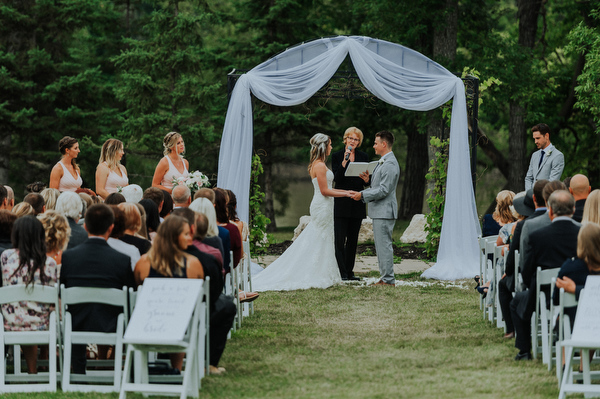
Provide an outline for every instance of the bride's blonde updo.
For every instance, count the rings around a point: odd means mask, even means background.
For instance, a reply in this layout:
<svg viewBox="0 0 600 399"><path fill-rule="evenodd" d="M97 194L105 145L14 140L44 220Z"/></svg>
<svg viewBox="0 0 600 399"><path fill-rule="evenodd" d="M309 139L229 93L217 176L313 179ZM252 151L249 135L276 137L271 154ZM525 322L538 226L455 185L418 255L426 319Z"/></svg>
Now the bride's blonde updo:
<svg viewBox="0 0 600 399"><path fill-rule="evenodd" d="M176 146L179 139L180 138L182 137L179 133L175 132L170 132L164 137L163 142L163 149L164 147L163 154L167 157L173 150Z"/></svg>
<svg viewBox="0 0 600 399"><path fill-rule="evenodd" d="M328 135L321 133L317 133L311 138L310 142L311 146L309 168L309 174L315 161L321 161L325 162L327 155L327 150L330 139Z"/></svg>

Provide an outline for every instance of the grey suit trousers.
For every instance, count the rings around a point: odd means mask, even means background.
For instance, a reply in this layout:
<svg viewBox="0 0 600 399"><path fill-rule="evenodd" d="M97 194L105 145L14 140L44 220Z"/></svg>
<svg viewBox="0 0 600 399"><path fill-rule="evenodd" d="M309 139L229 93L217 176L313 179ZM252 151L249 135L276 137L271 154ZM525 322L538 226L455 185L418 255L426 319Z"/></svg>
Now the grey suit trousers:
<svg viewBox="0 0 600 399"><path fill-rule="evenodd" d="M373 230L375 238L375 245L381 277L381 280L386 283L395 284L393 255L392 234L395 223L395 219L385 219L375 218L373 221Z"/></svg>

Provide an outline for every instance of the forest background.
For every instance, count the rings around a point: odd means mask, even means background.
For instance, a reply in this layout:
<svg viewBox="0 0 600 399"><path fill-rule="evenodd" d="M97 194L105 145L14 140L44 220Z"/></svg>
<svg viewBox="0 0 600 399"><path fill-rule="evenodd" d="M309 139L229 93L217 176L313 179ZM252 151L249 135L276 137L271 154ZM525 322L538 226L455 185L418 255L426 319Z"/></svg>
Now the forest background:
<svg viewBox="0 0 600 399"><path fill-rule="evenodd" d="M182 133L192 169L204 172L216 183L220 138L227 108L227 74L234 69L248 70L293 45L321 37L339 35L363 35L402 44L427 56L460 75L464 70L481 78L482 86L478 133L477 183L491 183L491 195L478 194L479 209L485 209L500 188L522 191L529 156L535 150L529 127L542 121L550 126L552 143L565 154L566 164L563 178L580 172L589 176L593 188L600 187L599 139L600 113L600 41L598 1L576 0L219 0L201 1L4 0L0 6L0 182L13 186L19 201L28 182L48 181L51 168L58 160L57 141L67 135L80 139L79 161L85 186L94 189L94 174L102 143L110 137L124 141L126 155L124 160L131 182L148 188L155 166L162 154L162 139L169 130ZM266 194L264 212L273 222L275 218L274 192L285 208L288 178L276 172L279 164L305 165L308 159L308 139L316 132L326 132L334 138L334 151L342 148L343 130L356 125L366 133L362 149L373 157L372 142L375 131L390 129L398 139L394 149L403 169L400 218L408 218L424 210L427 170L433 153L428 144L431 137L446 137L441 109L422 114L391 107L365 92L356 98L318 97L298 107L276 108L254 99L254 152L260 155L264 170L260 183ZM350 78L336 83L343 90L360 90L360 84ZM352 64L346 61L339 70L352 71Z"/></svg>

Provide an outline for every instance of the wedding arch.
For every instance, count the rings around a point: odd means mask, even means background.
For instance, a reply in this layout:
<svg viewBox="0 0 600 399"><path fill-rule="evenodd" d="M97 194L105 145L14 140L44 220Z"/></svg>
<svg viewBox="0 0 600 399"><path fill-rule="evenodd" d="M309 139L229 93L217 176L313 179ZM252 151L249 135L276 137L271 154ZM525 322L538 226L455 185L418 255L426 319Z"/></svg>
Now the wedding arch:
<svg viewBox="0 0 600 399"><path fill-rule="evenodd" d="M314 40L289 49L257 66L239 78L233 90L226 117L220 148L217 186L235 191L238 201L238 213L243 220L249 221L249 197L253 131L253 120L251 94L266 103L278 106L291 106L303 103L328 82L348 54L358 75L366 89L383 101L401 108L418 111L426 111L434 109L453 99L450 132L449 158L444 216L436 264L423 273L424 277L440 279L455 279L472 277L479 272L479 262L477 236L480 232L471 177L469 156L467 111L465 89L462 80L435 62L415 51L398 44L362 36L340 36Z"/></svg>

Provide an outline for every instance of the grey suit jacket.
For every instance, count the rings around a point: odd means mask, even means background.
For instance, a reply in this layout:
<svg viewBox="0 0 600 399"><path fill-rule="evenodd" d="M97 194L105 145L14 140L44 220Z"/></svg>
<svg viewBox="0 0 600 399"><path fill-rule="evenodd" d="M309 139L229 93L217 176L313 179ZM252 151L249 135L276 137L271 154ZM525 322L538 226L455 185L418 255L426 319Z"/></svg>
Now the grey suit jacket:
<svg viewBox="0 0 600 399"><path fill-rule="evenodd" d="M384 161L375 170L371 179L371 187L362 191L362 197L363 201L369 203L368 210L369 217L373 219L397 219L398 215L398 206L396 196L396 188L400 173L400 169L397 160L391 152L383 157Z"/></svg>
<svg viewBox="0 0 600 399"><path fill-rule="evenodd" d="M564 167L564 155L551 144L544 150L545 154L541 164L538 168L541 154L541 150L534 152L531 158L529 168L525 180L525 190L532 188L534 183L538 180L546 179L551 181L554 180L560 180Z"/></svg>

